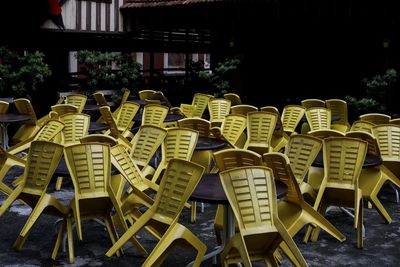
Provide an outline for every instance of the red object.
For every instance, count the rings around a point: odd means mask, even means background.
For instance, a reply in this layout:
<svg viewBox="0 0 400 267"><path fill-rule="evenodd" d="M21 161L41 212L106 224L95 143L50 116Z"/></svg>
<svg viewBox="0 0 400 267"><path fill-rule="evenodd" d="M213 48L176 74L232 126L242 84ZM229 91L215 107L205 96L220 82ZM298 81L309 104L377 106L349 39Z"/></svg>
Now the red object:
<svg viewBox="0 0 400 267"><path fill-rule="evenodd" d="M46 0L48 1L49 9L49 14L54 15L60 15L62 11L59 3L59 0Z"/></svg>

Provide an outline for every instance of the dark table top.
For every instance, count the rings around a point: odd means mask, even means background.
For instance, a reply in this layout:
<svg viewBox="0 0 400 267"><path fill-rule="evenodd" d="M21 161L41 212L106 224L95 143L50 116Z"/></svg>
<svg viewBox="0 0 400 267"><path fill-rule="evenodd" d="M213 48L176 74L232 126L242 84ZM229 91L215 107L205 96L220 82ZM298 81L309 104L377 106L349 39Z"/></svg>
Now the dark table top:
<svg viewBox="0 0 400 267"><path fill-rule="evenodd" d="M383 161L382 162L382 158L374 155L368 155L367 153L363 166L363 168L369 168L381 165ZM322 169L324 165L323 162L323 154L324 153L320 152L312 164L312 166L317 167L321 167Z"/></svg>
<svg viewBox="0 0 400 267"><path fill-rule="evenodd" d="M7 97L3 98L0 98L0 101L8 102L9 103L13 103L14 99L13 97Z"/></svg>
<svg viewBox="0 0 400 267"><path fill-rule="evenodd" d="M9 123L24 122L29 120L30 118L30 116L29 115L19 114L10 113L6 113L4 114L0 114L0 123Z"/></svg>
<svg viewBox="0 0 400 267"><path fill-rule="evenodd" d="M205 137L199 137L198 141L196 145L195 150L214 150L224 148L227 144L227 142L223 140L215 138Z"/></svg>
<svg viewBox="0 0 400 267"><path fill-rule="evenodd" d="M90 111L95 111L99 110L99 105L95 104L86 104L83 109L83 111L89 112ZM113 102L107 102L110 107L116 106L115 105L115 103Z"/></svg>
<svg viewBox="0 0 400 267"><path fill-rule="evenodd" d="M219 174L206 174L202 176L202 177L199 183L192 194L190 200L209 203L214 204L227 204L229 203L226 196L220 180ZM275 180L275 184L276 188L277 198L282 198L287 194L288 190L287 186L283 182Z"/></svg>
<svg viewBox="0 0 400 267"><path fill-rule="evenodd" d="M149 104L149 102L145 100L137 99L128 99L128 101L134 102L138 104L142 107L146 106L145 105ZM162 101L161 99L160 104L162 105L166 105L167 103L166 101Z"/></svg>
<svg viewBox="0 0 400 267"><path fill-rule="evenodd" d="M165 118L164 122L170 122L177 121L183 118L184 118L184 116L179 114L167 114L166 118ZM142 120L142 114L138 113L140 114L136 114L133 120L136 122L141 122Z"/></svg>
<svg viewBox="0 0 400 267"><path fill-rule="evenodd" d="M91 121L89 127L89 132L94 132L98 131L107 130L109 128L108 125L102 123L94 122Z"/></svg>

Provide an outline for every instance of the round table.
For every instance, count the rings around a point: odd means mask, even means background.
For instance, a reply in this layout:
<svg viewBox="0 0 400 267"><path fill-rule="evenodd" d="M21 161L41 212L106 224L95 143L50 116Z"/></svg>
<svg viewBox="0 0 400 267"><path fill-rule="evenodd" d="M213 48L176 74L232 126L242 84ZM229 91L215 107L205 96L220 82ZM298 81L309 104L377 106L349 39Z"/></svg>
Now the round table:
<svg viewBox="0 0 400 267"><path fill-rule="evenodd" d="M93 132L105 130L109 129L109 126L106 124L101 123L97 122L93 122L91 121L89 126L89 130L87 131L92 132Z"/></svg>
<svg viewBox="0 0 400 267"><path fill-rule="evenodd" d="M184 116L179 114L167 114L166 119L165 117L164 122L170 122L177 121L183 118L184 118ZM135 115L133 120L136 122L142 122L142 114L137 114Z"/></svg>
<svg viewBox="0 0 400 267"><path fill-rule="evenodd" d="M378 166L382 164L383 162L381 157L375 155L371 155L367 154L365 160L363 164L363 168L370 168ZM315 159L312 164L313 167L318 167L322 168L324 167L323 158L323 154L324 153L320 152Z"/></svg>
<svg viewBox="0 0 400 267"><path fill-rule="evenodd" d="M3 143L2 144L2 148L6 150L7 149L9 148L8 141L8 125L11 123L20 123L28 121L31 117L28 115L22 114L6 113L4 114L0 114L0 126L2 133L2 139Z"/></svg>

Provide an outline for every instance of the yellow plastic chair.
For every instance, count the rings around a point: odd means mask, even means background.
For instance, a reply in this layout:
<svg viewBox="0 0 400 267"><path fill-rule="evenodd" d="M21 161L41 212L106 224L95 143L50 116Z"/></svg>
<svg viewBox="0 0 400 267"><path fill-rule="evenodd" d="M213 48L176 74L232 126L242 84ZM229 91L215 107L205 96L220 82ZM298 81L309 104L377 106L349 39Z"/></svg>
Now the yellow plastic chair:
<svg viewBox="0 0 400 267"><path fill-rule="evenodd" d="M54 139L60 134L64 127L64 123L58 120L51 119L46 122L34 136L27 139L11 147L6 151L12 155L16 155L21 152L28 150L30 147L32 142L36 140L48 141L52 141Z"/></svg>
<svg viewBox="0 0 400 267"><path fill-rule="evenodd" d="M6 193L4 194L10 195L12 191L12 189L4 183L3 182L4 177L6 176L8 172L12 167L17 166L24 168L25 168L26 160L11 154L4 150L0 147L0 191Z"/></svg>
<svg viewBox="0 0 400 267"><path fill-rule="evenodd" d="M318 108L310 108L306 109L306 116L309 127L311 131L323 129L330 129L331 127L331 112L329 109L321 107L316 107ZM301 133L306 133L303 129Z"/></svg>
<svg viewBox="0 0 400 267"><path fill-rule="evenodd" d="M64 146L69 145L76 144L80 143L80 138L88 135L88 131L90 122L90 116L86 114L76 113L78 114L66 114L59 117L60 121L64 123L64 127L62 131L62 143Z"/></svg>
<svg viewBox="0 0 400 267"><path fill-rule="evenodd" d="M51 105L51 110L55 112L60 116L70 113L79 113L79 112L78 108L74 105L70 104L57 104L52 106Z"/></svg>
<svg viewBox="0 0 400 267"><path fill-rule="evenodd" d="M212 126L219 126L223 121L226 115L227 116L230 112L231 104L229 100L223 99L211 99L208 103L208 109L210 117L209 121L210 121Z"/></svg>
<svg viewBox="0 0 400 267"><path fill-rule="evenodd" d="M188 104L180 104L180 108L179 106L180 111L186 118L190 118L194 117L194 113L196 109L196 105Z"/></svg>
<svg viewBox="0 0 400 267"><path fill-rule="evenodd" d="M144 177L132 158L129 155L123 145L117 145L111 148L111 159L112 163L118 170L120 174L112 176L111 186L114 195L119 206L120 206L124 216L124 219L132 225L142 214L140 208L144 206L150 208L154 201L146 192L148 191L153 192L157 192L160 187ZM155 230L150 228L147 230L157 238L160 239L162 235ZM129 190L125 190L127 182L130 185ZM118 225L121 224L119 215L118 217L117 215Z"/></svg>
<svg viewBox="0 0 400 267"><path fill-rule="evenodd" d="M389 121L389 125L390 124L400 125L400 118L394 118L396 119L392 119Z"/></svg>
<svg viewBox="0 0 400 267"><path fill-rule="evenodd" d="M282 122L279 110L276 107L272 106L265 106L260 108L261 111L264 111L277 114L278 117L277 124L272 137L271 142L272 147L274 152L281 152L287 144L289 137L285 132L282 125Z"/></svg>
<svg viewBox="0 0 400 267"><path fill-rule="evenodd" d="M91 134L80 138L80 142L81 144L90 143L101 143L108 144L112 147L118 144L118 141L114 138L111 136L103 134Z"/></svg>
<svg viewBox="0 0 400 267"><path fill-rule="evenodd" d="M32 208L32 212L27 219L24 226L14 244L14 248L21 250L30 233L32 228L43 213L63 218L68 215L68 208L64 206L55 198L46 192L48 186L54 172L58 165L63 153L63 145L45 141L34 141L31 145L27 159L26 165L21 183L11 192L0 208L0 217L8 209L15 200L21 200Z"/></svg>
<svg viewBox="0 0 400 267"><path fill-rule="evenodd" d="M263 154L263 158L265 165L273 170L275 180L285 183L288 188L288 192L284 199L278 202L278 215L291 237L295 236L304 226L308 225L317 226L323 229L335 238L342 242L347 238L339 231L324 217L320 214L304 200L303 196L296 178L293 172L294 167L290 162L289 158L285 155L277 152ZM287 247L283 244L282 248L287 252Z"/></svg>
<svg viewBox="0 0 400 267"><path fill-rule="evenodd" d="M222 123L221 127L212 127L210 130L213 136L220 139L227 141L229 145L233 148L243 148L246 141L246 137L244 131L247 126L247 116L242 115L238 114L228 114Z"/></svg>
<svg viewBox="0 0 400 267"><path fill-rule="evenodd" d="M122 98L121 96L121 101L119 105L115 110L113 113L113 116L116 117L117 117L118 114L121 108L121 105L127 101L128 101L129 96L131 91L126 88L124 88L123 91Z"/></svg>
<svg viewBox="0 0 400 267"><path fill-rule="evenodd" d="M231 101L231 106L241 105L242 103L241 99L239 95L235 93L226 93L222 96L226 99L230 101Z"/></svg>
<svg viewBox="0 0 400 267"><path fill-rule="evenodd" d="M9 103L4 101L0 101L0 114L4 114L7 113L9 107Z"/></svg>
<svg viewBox="0 0 400 267"><path fill-rule="evenodd" d="M386 223L391 223L392 219L380 201L378 195L382 188L384 184L389 183L389 181L392 185L396 185L400 189L400 180L388 169L383 165L378 166L369 168L363 168L359 180L359 184L363 194L363 199L369 201L378 212L382 216ZM360 132L347 132L346 135L348 137L357 138L368 142L368 149L367 154L376 156L381 158L381 155L378 143L376 139L372 134L365 132L358 131Z"/></svg>
<svg viewBox="0 0 400 267"><path fill-rule="evenodd" d="M196 146L199 135L197 131L191 129L181 128L175 127L177 128L169 128L167 131L167 135L164 140L161 146L162 158L152 178L152 182L159 184L161 176L166 167L168 163L171 159L176 158L186 160L191 160L194 150Z"/></svg>
<svg viewBox="0 0 400 267"><path fill-rule="evenodd" d="M138 92L139 99L143 100L150 99L151 99L151 96L155 93L157 92L155 90L151 90L145 89L147 90L142 90Z"/></svg>
<svg viewBox="0 0 400 267"><path fill-rule="evenodd" d="M221 266L227 266L230 264L241 262L244 266L248 267L252 266L251 260L263 260L269 265L274 266L278 266L274 254L280 243L284 241L296 261L292 263L302 266L308 266L292 238L278 217L276 194L273 175L271 169L261 166L254 166L250 167L242 167L220 172L220 179L229 202L235 216L239 231L228 242L221 254Z"/></svg>
<svg viewBox="0 0 400 267"><path fill-rule="evenodd" d="M359 119L363 121L367 121L375 124L376 125L385 124L389 124L391 118L389 115L378 113L368 113L359 116Z"/></svg>
<svg viewBox="0 0 400 267"><path fill-rule="evenodd" d="M141 125L152 125L160 127L164 127L164 121L167 115L168 115L169 109L168 107L157 104L147 104L143 109L142 120Z"/></svg>
<svg viewBox="0 0 400 267"><path fill-rule="evenodd" d="M205 119L200 118L196 117L198 118L185 118L178 121L178 127L191 129L196 130L199 132L199 136L205 137L209 137L210 136L211 122Z"/></svg>
<svg viewBox="0 0 400 267"><path fill-rule="evenodd" d="M372 133L376 138L380 149L381 155L383 161L383 165L395 175L398 179L391 178L392 183L398 186L398 181L400 178L400 126L393 124L382 124L372 128ZM393 187L396 193L397 203L399 203L399 196L397 188Z"/></svg>
<svg viewBox="0 0 400 267"><path fill-rule="evenodd" d="M65 218L59 232L52 254L52 259L56 259L57 253L65 231L67 230L69 257L70 264L74 262L74 251L72 229L72 221L74 219L79 240L83 238L81 222L84 220L99 218L103 219L113 245L118 238L116 230L111 217L111 213L113 208L121 219L121 222L125 222L122 212L114 196L110 191L110 180L111 170L110 147L108 144L94 143L86 143L68 146L64 150L64 157L74 185L74 197L70 202L70 208L74 218L69 217ZM143 256L147 256L147 252L133 236L129 238ZM123 225L126 231L128 229L126 224Z"/></svg>
<svg viewBox="0 0 400 267"><path fill-rule="evenodd" d="M65 104L69 104L73 105L77 107L80 114L82 112L87 100L87 98L85 95L77 94L70 94L68 95L67 95L65 100Z"/></svg>
<svg viewBox="0 0 400 267"><path fill-rule="evenodd" d="M232 106L230 111L232 115L233 114L237 114L247 116L248 113L251 112L258 111L258 108L255 106L244 104L240 104L238 105Z"/></svg>
<svg viewBox="0 0 400 267"><path fill-rule="evenodd" d="M95 92L94 94L93 92L93 97L95 100L98 106L109 106L106 99L104 95L104 93L100 92Z"/></svg>
<svg viewBox="0 0 400 267"><path fill-rule="evenodd" d="M193 266L200 266L202 258L207 249L206 245L195 235L187 228L178 222L180 214L186 202L192 193L199 181L204 171L203 167L188 161L177 159L172 159L168 164L168 166L161 181L160 187L153 204L121 237L108 251L106 255L110 257L118 250L132 237L145 226L148 226L156 229L163 235L142 266L161 266L164 260L176 245L180 245L185 247L194 248L197 253Z"/></svg>
<svg viewBox="0 0 400 267"><path fill-rule="evenodd" d="M158 155L156 154L160 146L164 140L168 132L164 129L156 126L148 125L144 125L139 128L139 130L131 141L132 146L130 155L134 161L138 166L145 177L150 177L154 174L155 170L149 163L153 156L156 156L156 160L158 160Z"/></svg>
<svg viewBox="0 0 400 267"><path fill-rule="evenodd" d="M317 191L316 191L309 185L305 179L313 162L322 148L322 140L318 138L309 135L301 134L291 135L285 150L285 155L289 158L293 173L299 185L301 193L305 198L308 203L313 204L317 195Z"/></svg>
<svg viewBox="0 0 400 267"><path fill-rule="evenodd" d="M301 105L306 109L317 107L325 107L325 101L318 99L305 99L301 101Z"/></svg>
<svg viewBox="0 0 400 267"><path fill-rule="evenodd" d="M359 184L359 179L368 148L368 143L362 140L346 137L331 137L323 140L324 166L324 176L317 197L315 201L314 208L324 215L328 206L333 205L343 207L349 207L354 208L354 227L357 233L357 248L363 248L363 236L362 232L363 220L363 194ZM318 227L312 232L311 240L316 242L319 232ZM305 237L305 241L307 240L311 231L309 227Z"/></svg>
<svg viewBox="0 0 400 267"><path fill-rule="evenodd" d="M286 134L290 136L292 133L296 133L296 128L305 114L305 108L301 106L297 105L288 105L284 107L281 118L282 122L283 129Z"/></svg>
<svg viewBox="0 0 400 267"><path fill-rule="evenodd" d="M358 120L354 121L350 129L350 131L364 131L370 133L372 133L372 128L377 125L373 123L368 121L361 120Z"/></svg>
<svg viewBox="0 0 400 267"><path fill-rule="evenodd" d="M255 152L249 150L241 149L224 149L213 154L214 161L219 170L219 171L223 171L239 167L254 166L262 166L263 164L261 155ZM214 229L216 236L217 242L219 245L222 244L222 238L221 233L223 229L224 211L223 205L218 205L214 221Z"/></svg>
<svg viewBox="0 0 400 267"><path fill-rule="evenodd" d="M119 112L116 115L115 120L118 130L120 131L123 136L127 138L130 137L130 140L133 136L133 135L130 131L134 123L133 120L140 108L140 105L134 102L126 101L120 106Z"/></svg>
<svg viewBox="0 0 400 267"><path fill-rule="evenodd" d="M206 109L210 100L214 98L214 96L207 94L199 93L195 93L193 97L192 104L193 105L195 106L195 110L193 113L193 117L203 117L204 112Z"/></svg>
<svg viewBox="0 0 400 267"><path fill-rule="evenodd" d="M244 149L248 149L256 152L261 155L267 152L272 151L271 141L273 133L275 129L278 118L278 114L261 111L247 113L247 139Z"/></svg>
<svg viewBox="0 0 400 267"><path fill-rule="evenodd" d="M131 144L129 140L122 135L119 131L114 118L110 110L110 107L106 106L104 106L99 108L99 110L101 114L101 116L106 124L108 125L109 129L107 133L118 141L118 143L124 145L130 152L131 148Z"/></svg>
<svg viewBox="0 0 400 267"><path fill-rule="evenodd" d="M340 119L332 122L331 127L332 129L337 130L341 132L345 132L349 131L351 127L348 120L348 109L347 102L343 100L339 99L329 99L325 101L326 105L327 108L331 110L331 115L334 116L339 116Z"/></svg>
<svg viewBox="0 0 400 267"><path fill-rule="evenodd" d="M12 139L15 144L25 140L34 135L40 127L38 123L35 111L29 99L24 98L14 99L14 104L20 114L28 115L30 118L29 120L25 122L22 126L20 126L13 136Z"/></svg>

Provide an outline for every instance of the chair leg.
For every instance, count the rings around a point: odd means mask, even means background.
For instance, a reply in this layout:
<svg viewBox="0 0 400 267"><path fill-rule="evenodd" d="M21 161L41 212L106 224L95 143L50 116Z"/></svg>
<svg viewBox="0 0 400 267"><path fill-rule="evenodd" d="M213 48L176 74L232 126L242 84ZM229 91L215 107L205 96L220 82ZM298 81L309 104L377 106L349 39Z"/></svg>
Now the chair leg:
<svg viewBox="0 0 400 267"><path fill-rule="evenodd" d="M25 236L23 236L19 235L13 245L13 247L17 250L21 250L25 243L32 229L32 227Z"/></svg>
<svg viewBox="0 0 400 267"><path fill-rule="evenodd" d="M197 212L197 203L196 201L192 201L191 210L191 223L195 223L196 222Z"/></svg>
<svg viewBox="0 0 400 267"><path fill-rule="evenodd" d="M357 225L357 248L363 248L363 206L363 202L364 201L360 200L360 204L358 220Z"/></svg>
<svg viewBox="0 0 400 267"><path fill-rule="evenodd" d="M110 215L109 215L104 218L105 222L105 225L110 238L113 245L118 239L118 237L115 226L114 225L112 219ZM120 250L116 252L117 256L119 257L123 254L122 247Z"/></svg>
<svg viewBox="0 0 400 267"><path fill-rule="evenodd" d="M308 265L305 260L297 246L285 228L282 224L276 224L277 229L281 236L283 241L284 241L290 250L297 261L298 262L293 262L294 265L298 264L303 267L308 266Z"/></svg>
<svg viewBox="0 0 400 267"><path fill-rule="evenodd" d="M54 260L56 260L57 254L61 243L63 238L64 233L66 229L66 227L67 221L65 217L64 219L57 235L57 238L52 252L51 257Z"/></svg>
<svg viewBox="0 0 400 267"><path fill-rule="evenodd" d="M73 238L72 223L72 219L73 218L69 217L67 219L67 231L68 249L69 259L69 263L74 263L74 251Z"/></svg>
<svg viewBox="0 0 400 267"><path fill-rule="evenodd" d="M369 200L373 205L378 212L383 218L387 224L388 224L392 223L392 219L380 201L376 195L372 196L371 196Z"/></svg>

